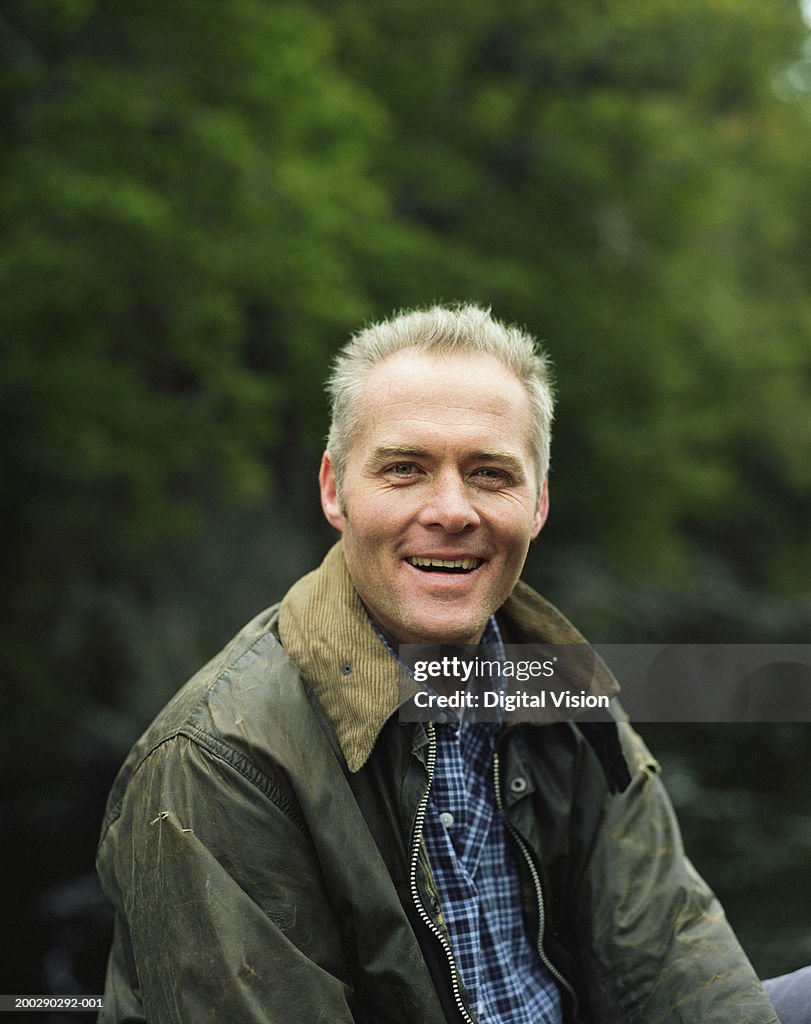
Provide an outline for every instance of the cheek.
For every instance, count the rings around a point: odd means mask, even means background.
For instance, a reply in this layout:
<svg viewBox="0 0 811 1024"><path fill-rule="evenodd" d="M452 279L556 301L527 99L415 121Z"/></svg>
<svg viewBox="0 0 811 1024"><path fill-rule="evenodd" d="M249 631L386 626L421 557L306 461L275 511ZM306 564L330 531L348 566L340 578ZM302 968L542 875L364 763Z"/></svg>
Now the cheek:
<svg viewBox="0 0 811 1024"><path fill-rule="evenodd" d="M360 528L358 532L370 539L384 540L395 534L407 524L411 516L405 502L395 493L371 493L364 496L356 505L359 511L358 517Z"/></svg>
<svg viewBox="0 0 811 1024"><path fill-rule="evenodd" d="M516 547L522 547L529 544L535 531L535 519L534 510L524 508L520 512L516 511L514 515L510 517L509 521L502 519L501 529L497 530L504 542Z"/></svg>
<svg viewBox="0 0 811 1024"><path fill-rule="evenodd" d="M380 558L388 540L393 532L387 525L385 517L379 514L377 509L355 505L351 509L346 521L348 526L344 533L344 541L352 547L355 561L366 565Z"/></svg>

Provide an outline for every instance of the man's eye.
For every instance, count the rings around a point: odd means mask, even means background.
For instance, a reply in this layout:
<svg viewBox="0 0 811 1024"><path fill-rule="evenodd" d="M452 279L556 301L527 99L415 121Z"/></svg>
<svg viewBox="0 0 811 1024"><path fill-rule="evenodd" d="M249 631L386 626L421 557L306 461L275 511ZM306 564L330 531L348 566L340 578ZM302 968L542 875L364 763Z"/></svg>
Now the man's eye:
<svg viewBox="0 0 811 1024"><path fill-rule="evenodd" d="M415 470L416 467L411 463L398 463L388 467L387 472L395 476L399 476L403 477L411 475Z"/></svg>
<svg viewBox="0 0 811 1024"><path fill-rule="evenodd" d="M486 467L478 470L474 475L488 483L498 483L508 481L509 478L507 473L500 469Z"/></svg>

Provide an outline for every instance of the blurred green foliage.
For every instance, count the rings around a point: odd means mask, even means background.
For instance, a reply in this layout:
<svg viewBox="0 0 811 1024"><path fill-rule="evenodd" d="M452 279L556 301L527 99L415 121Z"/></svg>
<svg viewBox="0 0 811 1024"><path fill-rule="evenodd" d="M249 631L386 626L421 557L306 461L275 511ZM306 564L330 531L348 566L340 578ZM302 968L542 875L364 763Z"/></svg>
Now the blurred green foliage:
<svg viewBox="0 0 811 1024"><path fill-rule="evenodd" d="M798 7L787 0L623 0L429 4L413 0L175 0L169 1L9 0L0 15L3 127L0 154L3 472L12 581L3 629L12 684L25 701L18 728L62 714L85 695L114 706L155 667L151 658L121 652L147 649L168 607L200 608L200 595L217 590L220 619L208 618L188 650L210 653L242 613L238 563L203 557L240 514L284 548L317 529L312 477L327 421L320 387L330 356L353 328L392 309L437 300L474 299L545 338L558 372L560 401L552 480L553 515L541 545L541 579L606 640L679 639L678 631L727 632L726 640L795 639L809 612L811 460L811 295L807 254L811 240L811 60ZM274 600L276 577L259 568L250 590ZM201 580L208 563L226 578Z"/></svg>

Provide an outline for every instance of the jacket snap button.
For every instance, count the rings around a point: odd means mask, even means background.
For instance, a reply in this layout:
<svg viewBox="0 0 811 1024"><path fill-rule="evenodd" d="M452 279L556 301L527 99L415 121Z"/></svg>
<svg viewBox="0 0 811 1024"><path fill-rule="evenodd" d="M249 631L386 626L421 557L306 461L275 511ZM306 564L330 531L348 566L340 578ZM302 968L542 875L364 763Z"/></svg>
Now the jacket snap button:
<svg viewBox="0 0 811 1024"><path fill-rule="evenodd" d="M527 780L521 776L517 776L512 779L509 784L510 789L513 794L519 795L525 792L528 786Z"/></svg>
<svg viewBox="0 0 811 1024"><path fill-rule="evenodd" d="M349 663L344 663L341 667L341 671L343 675L348 675L352 673L352 665Z"/></svg>

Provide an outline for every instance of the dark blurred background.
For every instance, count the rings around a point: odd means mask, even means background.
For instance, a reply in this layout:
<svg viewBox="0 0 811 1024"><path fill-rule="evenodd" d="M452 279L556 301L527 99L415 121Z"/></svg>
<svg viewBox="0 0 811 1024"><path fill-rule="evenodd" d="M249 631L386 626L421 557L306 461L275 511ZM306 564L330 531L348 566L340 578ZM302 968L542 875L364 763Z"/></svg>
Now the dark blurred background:
<svg viewBox="0 0 811 1024"><path fill-rule="evenodd" d="M2 494L7 575L3 589L2 896L2 993L100 993L111 917L93 875L94 848L107 791L126 750L165 699L246 620L319 560L331 540L317 505L315 476L327 419L321 386L331 356L353 329L398 307L473 299L542 336L555 363L560 395L551 481L552 513L525 574L598 642L808 643L811 608L811 40L797 0L520 0L502 6L475 0L229 0L6 0L0 12L0 247ZM777 974L811 961L811 725L644 726L662 763L694 861L716 889L759 972Z"/></svg>

